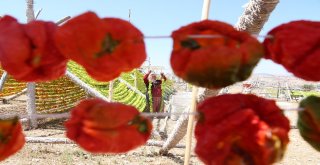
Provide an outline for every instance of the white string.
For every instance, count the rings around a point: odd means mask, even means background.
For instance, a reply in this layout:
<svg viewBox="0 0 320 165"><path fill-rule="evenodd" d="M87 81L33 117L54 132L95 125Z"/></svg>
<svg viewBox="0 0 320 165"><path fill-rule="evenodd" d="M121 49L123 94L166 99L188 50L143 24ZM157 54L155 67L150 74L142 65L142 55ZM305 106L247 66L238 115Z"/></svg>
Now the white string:
<svg viewBox="0 0 320 165"><path fill-rule="evenodd" d="M197 116L199 114L196 112L193 113L191 112L192 113L186 112L177 113L179 112L170 113L162 112L160 113L141 113L142 116L149 117L165 117L173 115L181 116L184 115L193 115Z"/></svg>
<svg viewBox="0 0 320 165"><path fill-rule="evenodd" d="M302 108L290 108L288 109L281 109L284 111L299 111L297 112L301 111L304 111L306 109Z"/></svg>
<svg viewBox="0 0 320 165"><path fill-rule="evenodd" d="M200 38L207 39L222 38L228 38L225 36L221 35L217 35L201 34L194 34L192 35L188 35L187 38ZM171 38L171 36L145 36L142 38L149 39L158 39ZM252 35L253 37L260 38L273 38L273 36L271 35Z"/></svg>
<svg viewBox="0 0 320 165"><path fill-rule="evenodd" d="M148 117L165 117L173 115L179 116L186 115L194 115L196 116L200 113L196 112L190 112L192 113L186 112L180 112L182 113L177 112L171 113L162 112L160 113L141 113L143 116ZM306 109L302 108L291 108L287 109L280 109L283 111L303 111Z"/></svg>
<svg viewBox="0 0 320 165"><path fill-rule="evenodd" d="M174 115L178 116L187 115L193 115L197 116L198 114L198 112L191 113L187 112L180 112L182 113L176 112L170 112L152 113L148 113L144 112L140 115L151 118L154 117L165 117ZM64 113L46 114L35 114L35 115L37 119L50 118L60 119L63 118L68 118L70 117L70 113L68 112ZM17 117L21 119L28 118L28 115L2 115L1 114L0 119L8 119L12 118ZM303 111L306 109L302 108L290 108L288 109L280 109L283 111L295 111L300 112L298 111Z"/></svg>
<svg viewBox="0 0 320 165"><path fill-rule="evenodd" d="M201 34L191 34L193 35L188 35L187 38L195 38L193 39L199 38L206 39L223 38L227 38L226 36L220 35ZM144 39L162 39L171 38L173 37L164 35L162 36L143 36ZM66 16L66 17L56 22L57 25L61 25L63 23L67 21L72 18L70 16ZM258 38L273 38L273 36L271 35L264 35L252 34L251 36Z"/></svg>

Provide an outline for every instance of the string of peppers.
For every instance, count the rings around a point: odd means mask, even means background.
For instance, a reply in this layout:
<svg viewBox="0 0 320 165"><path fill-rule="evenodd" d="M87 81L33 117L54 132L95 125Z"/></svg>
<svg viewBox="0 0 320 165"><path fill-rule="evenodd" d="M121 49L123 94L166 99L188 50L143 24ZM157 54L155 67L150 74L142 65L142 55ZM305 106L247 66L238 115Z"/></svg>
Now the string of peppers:
<svg viewBox="0 0 320 165"><path fill-rule="evenodd" d="M59 27L52 22L34 21L27 24L19 24L13 17L5 16L0 20L0 56L1 66L17 80L38 82L53 80L64 75L68 60L72 60L83 66L91 77L98 81L109 81L115 79L123 72L128 72L138 67L144 62L146 55L143 34L129 22L115 18L99 18L94 12L87 12L76 17ZM318 66L319 61L320 22L308 21L295 21L278 26L269 32L262 44L256 38L245 32L236 31L231 25L218 21L206 20L185 25L172 33L173 43L173 48L170 61L174 73L185 81L197 86L213 89L221 88L247 79L261 58L271 59L282 65L296 76L311 81L320 81ZM198 117L195 132L197 140L195 151L198 157L206 164L252 164L267 165L279 161L283 156L289 140L288 133L290 129L288 120L273 100L269 100L253 95L233 94L210 97L197 105ZM71 111L71 116L65 123L67 137L74 141L85 150L95 153L120 153L129 151L146 143L151 133L152 128L151 121L140 113L136 108L124 104L107 102L99 99L87 99L82 101ZM302 136L312 147L319 150L320 129L320 98L313 96L302 101L300 105L305 111L299 111L298 127ZM0 145L10 149L3 151L0 160L5 159L23 146L24 142L20 123L15 119L1 121L0 128L1 134ZM218 35L222 37L190 37L190 35ZM19 43L19 49L11 48ZM127 97L135 96L130 91Z"/></svg>

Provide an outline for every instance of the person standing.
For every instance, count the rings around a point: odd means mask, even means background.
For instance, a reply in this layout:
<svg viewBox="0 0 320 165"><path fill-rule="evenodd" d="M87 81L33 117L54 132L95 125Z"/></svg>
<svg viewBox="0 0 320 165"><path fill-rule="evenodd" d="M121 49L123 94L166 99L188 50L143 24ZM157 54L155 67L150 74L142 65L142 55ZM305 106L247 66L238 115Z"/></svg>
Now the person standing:
<svg viewBox="0 0 320 165"><path fill-rule="evenodd" d="M162 95L162 87L161 89L162 82L167 80L167 79L163 73L159 74L161 75L161 79L157 79L157 75L155 73L151 73L151 71L148 71L148 73L144 75L144 82L146 86L147 92L146 91L147 106L145 111L151 112L150 111L150 106L149 89L150 84L151 84L151 88L152 104L152 112L157 112L155 113L161 112L165 111L164 110Z"/></svg>

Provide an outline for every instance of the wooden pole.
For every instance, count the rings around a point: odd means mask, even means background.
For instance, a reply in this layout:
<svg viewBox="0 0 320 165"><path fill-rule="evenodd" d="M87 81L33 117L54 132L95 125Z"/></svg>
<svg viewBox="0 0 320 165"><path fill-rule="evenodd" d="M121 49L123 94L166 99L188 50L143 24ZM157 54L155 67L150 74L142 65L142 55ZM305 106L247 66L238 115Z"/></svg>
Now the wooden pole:
<svg viewBox="0 0 320 165"><path fill-rule="evenodd" d="M146 96L140 91L136 88L131 85L131 84L124 80L120 77L116 80L118 80L123 83L130 89L132 90L139 95L145 98Z"/></svg>
<svg viewBox="0 0 320 165"><path fill-rule="evenodd" d="M26 93L27 93L27 89L26 88L24 89L20 92L11 96L8 97L3 100L3 102L4 104L8 104L9 101L14 99Z"/></svg>
<svg viewBox="0 0 320 165"><path fill-rule="evenodd" d="M190 115L188 121L187 129L186 146L184 161L184 165L189 165L191 150L192 138L193 128L193 124L195 119L194 115ZM196 105L197 99L198 87L194 86L193 85L192 91L192 95L191 108L189 112L191 113L196 111Z"/></svg>
<svg viewBox="0 0 320 165"><path fill-rule="evenodd" d="M114 80L113 80L109 82L109 93L108 98L111 102L112 101L113 93L113 88Z"/></svg>
<svg viewBox="0 0 320 165"><path fill-rule="evenodd" d="M26 137L26 142L29 143L42 143L59 144L75 144L75 142L67 138L61 138L43 137ZM163 142L161 141L148 140L146 144L144 145L150 146L154 146L161 147L163 144ZM185 146L183 145L176 145L175 148L185 148Z"/></svg>
<svg viewBox="0 0 320 165"><path fill-rule="evenodd" d="M58 25L60 25L64 23L70 19L71 19L71 16L67 16L65 17L55 23Z"/></svg>
<svg viewBox="0 0 320 165"><path fill-rule="evenodd" d="M36 84L33 82L31 82L27 84L27 94L28 98L27 103L27 111L30 121L30 126L31 128L35 128L37 127L36 110L35 98L36 92L35 93ZM26 0L27 5L26 14L27 18L27 22L31 22L31 21L35 20L35 16L33 6L34 8L34 1L32 0Z"/></svg>
<svg viewBox="0 0 320 165"><path fill-rule="evenodd" d="M7 72L3 72L3 73L0 79L0 92L1 92L3 88L8 75Z"/></svg>
<svg viewBox="0 0 320 165"><path fill-rule="evenodd" d="M31 21L35 20L34 7L34 1L32 0L26 0L27 6L26 12L27 22L31 22Z"/></svg>
<svg viewBox="0 0 320 165"><path fill-rule="evenodd" d="M84 89L86 93L90 95L106 101L110 101L109 99L93 88L91 87L80 79L75 75L69 71L67 70L65 75L73 82L78 85L83 89Z"/></svg>
<svg viewBox="0 0 320 165"><path fill-rule="evenodd" d="M27 84L27 94L28 98L27 103L27 109L28 117L30 121L30 127L33 128L37 128L37 123L36 112L35 95L35 90L36 84L33 82L31 82Z"/></svg>
<svg viewBox="0 0 320 165"><path fill-rule="evenodd" d="M189 117L187 129L186 146L184 161L184 165L189 165L190 158L191 152L192 135L193 131L193 126L195 118L195 116L194 115L190 115ZM192 97L190 113L195 113L196 111L197 97L198 91L198 87L194 86L193 85L192 92ZM209 19L208 18L209 14L210 4L211 0L204 0L203 2L203 6L201 20Z"/></svg>
<svg viewBox="0 0 320 165"><path fill-rule="evenodd" d="M43 9L41 8L37 13L35 16L35 19L37 19L40 14L41 13Z"/></svg>
<svg viewBox="0 0 320 165"><path fill-rule="evenodd" d="M134 87L137 88L138 88L138 84L137 77L138 79L137 69L134 69Z"/></svg>
<svg viewBox="0 0 320 165"><path fill-rule="evenodd" d="M234 28L238 29L240 31L244 31L248 32L252 34L259 34L266 21L269 19L270 15L275 8L279 2L279 0L250 0L246 6L246 7L242 15L240 16L238 21Z"/></svg>
<svg viewBox="0 0 320 165"><path fill-rule="evenodd" d="M205 20L208 19L210 7L211 0L204 0L203 3L204 1L203 5L202 12L201 20Z"/></svg>
<svg viewBox="0 0 320 165"><path fill-rule="evenodd" d="M289 101L292 102L292 99L290 89L287 82L284 84L286 84L286 88L287 94L289 98Z"/></svg>
<svg viewBox="0 0 320 165"><path fill-rule="evenodd" d="M134 75L134 86L136 89L138 85L137 84L137 72L136 74L137 70L138 69L134 69L133 71ZM131 21L131 9L129 9L129 12L128 17L130 23Z"/></svg>

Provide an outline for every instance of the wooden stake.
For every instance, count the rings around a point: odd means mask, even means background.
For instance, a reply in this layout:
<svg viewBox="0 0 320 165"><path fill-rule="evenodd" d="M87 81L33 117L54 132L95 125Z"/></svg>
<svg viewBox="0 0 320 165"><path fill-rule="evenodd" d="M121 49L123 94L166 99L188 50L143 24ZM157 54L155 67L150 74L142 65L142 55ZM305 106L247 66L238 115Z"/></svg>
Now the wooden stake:
<svg viewBox="0 0 320 165"><path fill-rule="evenodd" d="M187 129L186 146L184 161L184 165L189 165L190 158L191 152L192 137L194 120L195 120L195 116L194 115L190 115L189 117ZM194 86L193 85L192 93L192 97L190 113L192 113L196 112L197 97L198 91L198 87ZM211 0L204 0L201 19L202 20L208 19L210 4Z"/></svg>

